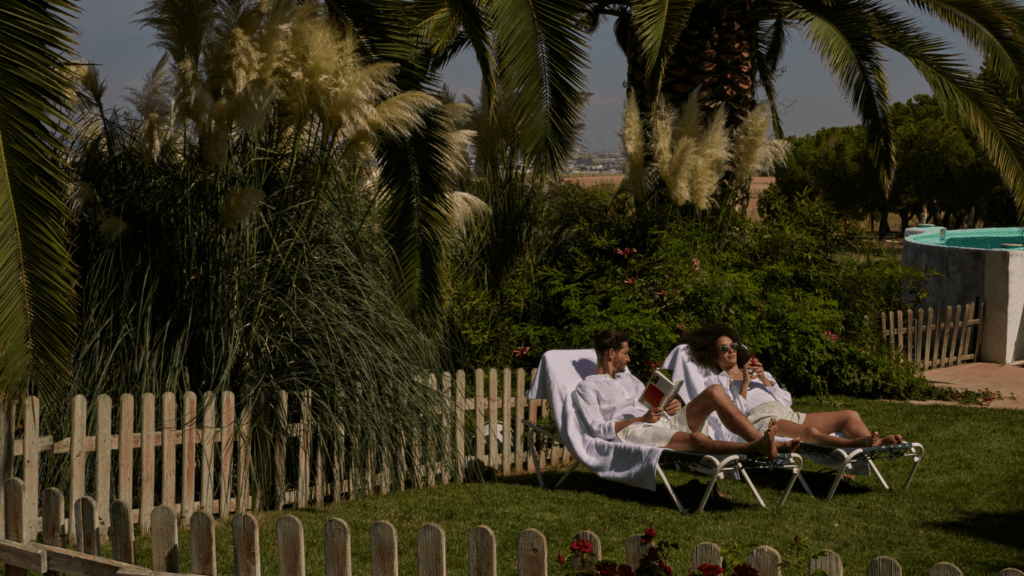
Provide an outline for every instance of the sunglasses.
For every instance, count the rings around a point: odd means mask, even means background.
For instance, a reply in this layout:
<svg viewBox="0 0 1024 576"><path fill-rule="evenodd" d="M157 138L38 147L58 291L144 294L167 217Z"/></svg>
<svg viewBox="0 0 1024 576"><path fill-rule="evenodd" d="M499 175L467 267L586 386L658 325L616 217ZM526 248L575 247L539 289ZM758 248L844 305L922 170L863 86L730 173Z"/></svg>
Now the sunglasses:
<svg viewBox="0 0 1024 576"><path fill-rule="evenodd" d="M727 353L730 349L733 350L737 350L740 344L735 342L728 344L723 344L719 346L719 350L723 353Z"/></svg>

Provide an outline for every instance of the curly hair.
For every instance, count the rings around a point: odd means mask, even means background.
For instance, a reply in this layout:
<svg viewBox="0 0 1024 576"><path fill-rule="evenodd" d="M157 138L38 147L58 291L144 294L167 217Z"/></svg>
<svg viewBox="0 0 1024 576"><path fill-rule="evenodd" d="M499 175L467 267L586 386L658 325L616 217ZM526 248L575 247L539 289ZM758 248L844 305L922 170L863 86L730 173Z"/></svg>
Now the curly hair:
<svg viewBox="0 0 1024 576"><path fill-rule="evenodd" d="M716 344L718 339L723 336L729 337L733 342L742 343L741 339L729 325L723 324L716 324L703 326L697 330L689 333L684 342L689 346L691 359L699 365L718 370Z"/></svg>

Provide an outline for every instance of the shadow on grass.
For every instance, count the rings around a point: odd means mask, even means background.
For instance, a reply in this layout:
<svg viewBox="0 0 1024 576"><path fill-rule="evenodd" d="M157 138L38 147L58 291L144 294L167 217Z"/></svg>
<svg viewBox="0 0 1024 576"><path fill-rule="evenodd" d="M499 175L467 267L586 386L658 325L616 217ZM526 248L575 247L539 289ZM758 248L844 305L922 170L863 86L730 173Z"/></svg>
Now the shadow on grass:
<svg viewBox="0 0 1024 576"><path fill-rule="evenodd" d="M590 493L615 500L657 507L664 507L675 510L675 506L663 485L659 483L656 490L652 491L607 480L602 479L593 474L584 472L576 472L558 489L576 493ZM707 484L707 479L688 479L670 476L676 496L688 513L698 506ZM751 507L745 502L737 503L731 500L718 497L713 494L705 507L705 511L726 511ZM536 474L505 477L501 482L538 487ZM543 472L543 476L546 489L550 489L558 483L564 473L564 469ZM719 486L731 494L739 490L748 491L745 485L733 482L718 482Z"/></svg>
<svg viewBox="0 0 1024 576"><path fill-rule="evenodd" d="M928 523L934 528L948 532L985 540L1019 550L1024 550L1024 540L1019 536L1024 516L1024 509L1011 512L984 512L962 515L959 519Z"/></svg>
<svg viewBox="0 0 1024 576"><path fill-rule="evenodd" d="M591 473L577 471L558 489L578 493L586 492L616 500L673 509L674 505L660 482L655 492L602 479ZM728 511L756 506L745 483L741 481L722 481L718 483L719 490L728 494L725 498L712 494L704 511ZM784 471L750 470L748 474L768 506L775 505L790 479L790 474ZM698 506L707 482L707 478L691 479L674 474L669 476L677 497L689 512ZM835 473L831 471L813 471L803 470L803 475L815 497L820 500L826 496L835 478ZM836 491L835 496L865 494L883 489L876 479L856 477L854 481L842 480ZM502 483L538 487L536 474L532 473L501 478ZM558 483L565 471L565 467L543 472L545 486L549 490ZM808 498L798 481L793 487L790 498ZM728 497L744 494L743 499L738 502Z"/></svg>
<svg viewBox="0 0 1024 576"><path fill-rule="evenodd" d="M827 496L836 476L835 471L816 471L802 470L802 476L810 488L815 498L822 499ZM855 477L854 481L842 480L836 490L835 495L852 495L868 493L877 490L885 490L876 478ZM778 490L784 490L785 483L789 481L789 475L756 471L750 474L756 486L766 485L771 486ZM793 493L807 494L798 480L793 489Z"/></svg>

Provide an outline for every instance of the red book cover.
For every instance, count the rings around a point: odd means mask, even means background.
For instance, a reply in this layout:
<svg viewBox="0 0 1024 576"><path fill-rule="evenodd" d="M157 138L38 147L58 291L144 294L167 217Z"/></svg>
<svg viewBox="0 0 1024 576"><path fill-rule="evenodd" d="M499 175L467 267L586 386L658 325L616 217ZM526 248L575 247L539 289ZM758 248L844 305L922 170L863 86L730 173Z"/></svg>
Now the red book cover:
<svg viewBox="0 0 1024 576"><path fill-rule="evenodd" d="M660 406L661 402L664 397L664 393L653 383L646 386L642 399L648 402L652 406Z"/></svg>

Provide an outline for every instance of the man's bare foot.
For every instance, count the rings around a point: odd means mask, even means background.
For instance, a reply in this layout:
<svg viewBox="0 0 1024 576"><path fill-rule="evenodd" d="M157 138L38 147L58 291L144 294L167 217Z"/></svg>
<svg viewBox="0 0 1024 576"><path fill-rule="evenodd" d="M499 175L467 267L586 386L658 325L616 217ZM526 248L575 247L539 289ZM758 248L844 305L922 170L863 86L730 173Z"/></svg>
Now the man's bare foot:
<svg viewBox="0 0 1024 576"><path fill-rule="evenodd" d="M752 451L769 457L774 459L778 457L778 449L775 442L776 430L777 425L776 421L773 417L769 423L768 429L761 438L753 442L751 446Z"/></svg>
<svg viewBox="0 0 1024 576"><path fill-rule="evenodd" d="M860 440L854 445L862 447L871 447L878 446L880 443L879 433L876 431L869 436L866 436L857 440Z"/></svg>
<svg viewBox="0 0 1024 576"><path fill-rule="evenodd" d="M889 435L885 437L880 439L879 444L882 445L891 445L903 443L903 439L901 435L896 434L894 435Z"/></svg>

